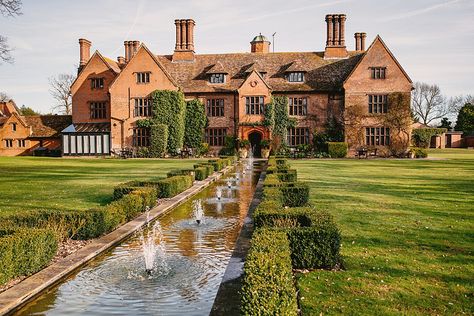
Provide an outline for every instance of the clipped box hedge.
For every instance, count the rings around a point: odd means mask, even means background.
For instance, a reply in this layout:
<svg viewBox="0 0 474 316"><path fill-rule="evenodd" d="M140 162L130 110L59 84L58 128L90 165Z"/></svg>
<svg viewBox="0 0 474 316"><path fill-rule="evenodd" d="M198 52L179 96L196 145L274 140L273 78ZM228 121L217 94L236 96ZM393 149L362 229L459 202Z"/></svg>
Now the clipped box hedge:
<svg viewBox="0 0 474 316"><path fill-rule="evenodd" d="M344 158L347 156L348 148L348 144L344 142L327 142L328 153L331 158Z"/></svg>
<svg viewBox="0 0 474 316"><path fill-rule="evenodd" d="M206 168L206 178L213 174L214 172L214 166L212 164L206 163L199 163L201 164L196 164L194 165L194 169L202 167Z"/></svg>
<svg viewBox="0 0 474 316"><path fill-rule="evenodd" d="M208 176L208 169L205 167L199 167L194 169L195 175L195 179L199 181L201 181L205 180Z"/></svg>
<svg viewBox="0 0 474 316"><path fill-rule="evenodd" d="M258 229L253 234L249 251L245 261L243 279L241 293L241 315L297 315L298 313L296 290L294 284L290 254L290 246L285 232L265 229Z"/></svg>
<svg viewBox="0 0 474 316"><path fill-rule="evenodd" d="M284 206L293 207L300 207L308 205L309 201L309 188L308 184L301 182L297 182L290 185L284 186L280 188L282 195L282 202Z"/></svg>
<svg viewBox="0 0 474 316"><path fill-rule="evenodd" d="M56 235L52 229L27 229L23 228L17 229L12 229L0 229L0 284L4 284L13 278L24 275L30 275L40 270L48 264L56 253L58 242Z"/></svg>
<svg viewBox="0 0 474 316"><path fill-rule="evenodd" d="M157 182L157 189L159 198L169 198L174 196L184 191L189 188L193 185L193 177L186 175L181 176L176 176L161 180Z"/></svg>
<svg viewBox="0 0 474 316"><path fill-rule="evenodd" d="M167 175L168 179L169 177L185 175L189 175L193 176L193 180L194 180L194 176L195 174L194 169L176 169L178 170L173 170L168 172Z"/></svg>

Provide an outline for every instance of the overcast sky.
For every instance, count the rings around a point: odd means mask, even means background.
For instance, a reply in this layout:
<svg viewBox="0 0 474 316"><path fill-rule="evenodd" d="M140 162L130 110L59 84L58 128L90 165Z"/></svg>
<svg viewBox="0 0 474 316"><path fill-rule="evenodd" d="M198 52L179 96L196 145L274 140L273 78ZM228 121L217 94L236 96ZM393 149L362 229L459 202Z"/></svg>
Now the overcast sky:
<svg viewBox="0 0 474 316"><path fill-rule="evenodd" d="M141 40L156 54L171 54L174 48L175 36L174 18L192 18L196 21L195 36L195 53L249 52L251 39L260 32L269 38L276 31L275 51L323 51L325 44L325 15L329 13L347 13L346 32L346 44L350 50L354 49L354 32L368 32L367 45L379 34L414 81L438 83L445 95L474 94L474 0L413 0L409 1L371 0L268 0L264 1L254 0L87 0L74 1L58 0L23 0L23 15L15 18L0 17L0 34L8 37L14 52L15 64L0 64L0 90L10 95L20 107L24 104L44 113L49 112L54 104L49 92L48 78L61 73L75 73L79 58L78 38L84 37L92 41L92 51L97 50L115 60L118 55L123 55L123 40Z"/></svg>

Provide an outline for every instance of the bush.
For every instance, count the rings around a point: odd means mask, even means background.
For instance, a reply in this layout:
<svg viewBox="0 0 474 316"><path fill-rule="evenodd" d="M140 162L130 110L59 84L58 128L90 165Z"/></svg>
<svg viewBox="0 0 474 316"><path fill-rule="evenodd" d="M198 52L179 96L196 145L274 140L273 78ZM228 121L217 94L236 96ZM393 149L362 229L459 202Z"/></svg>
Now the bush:
<svg viewBox="0 0 474 316"><path fill-rule="evenodd" d="M193 148L198 149L200 146L204 129L207 125L208 121L205 111L205 107L203 103L198 99L194 99L192 100L186 101L185 127L184 140L184 144L189 148Z"/></svg>
<svg viewBox="0 0 474 316"><path fill-rule="evenodd" d="M440 135L446 132L446 128L419 128L417 129L413 129L412 134L412 141L416 147L427 148L429 148L431 141L432 136L439 135Z"/></svg>
<svg viewBox="0 0 474 316"><path fill-rule="evenodd" d="M169 198L174 196L184 191L192 186L193 181L192 176L186 175L184 176L176 176L161 180L157 182L158 192L158 198Z"/></svg>
<svg viewBox="0 0 474 316"><path fill-rule="evenodd" d="M57 249L58 241L54 232L48 229L21 229L0 229L0 284L4 284L13 278L24 275L30 275L40 270L49 263L56 253Z"/></svg>
<svg viewBox="0 0 474 316"><path fill-rule="evenodd" d="M195 169L201 167L207 168L206 169L206 178L213 174L214 172L214 165L207 163L203 163L194 165L194 166Z"/></svg>
<svg viewBox="0 0 474 316"><path fill-rule="evenodd" d="M277 173L278 179L283 182L296 182L297 180L297 171L294 169L290 169L285 172L281 172Z"/></svg>
<svg viewBox="0 0 474 316"><path fill-rule="evenodd" d="M347 143L343 142L329 142L327 143L328 153L331 158L345 158L347 155L348 150L348 146Z"/></svg>
<svg viewBox="0 0 474 316"><path fill-rule="evenodd" d="M282 195L282 201L284 206L293 207L297 207L306 206L309 201L309 186L305 183L300 183L298 182L293 184L295 185L285 186L280 188Z"/></svg>
<svg viewBox="0 0 474 316"><path fill-rule="evenodd" d="M413 147L410 150L414 155L415 158L427 158L428 156L428 152L425 148Z"/></svg>
<svg viewBox="0 0 474 316"><path fill-rule="evenodd" d="M186 175L194 176L193 177L193 179L194 181L195 171L194 169L176 169L178 170L173 170L168 172L167 174L167 178L175 176Z"/></svg>
<svg viewBox="0 0 474 316"><path fill-rule="evenodd" d="M258 206L253 215L255 227L284 228L307 227L311 226L311 211L307 208L285 208L277 203L269 202L271 203L262 203Z"/></svg>
<svg viewBox="0 0 474 316"><path fill-rule="evenodd" d="M149 155L156 158L159 157L163 157L167 151L167 147L169 135L168 126L164 124L153 124L150 128L150 140Z"/></svg>
<svg viewBox="0 0 474 316"><path fill-rule="evenodd" d="M195 179L199 181L201 181L205 180L208 176L207 168L205 167L198 167L194 169L195 173Z"/></svg>
<svg viewBox="0 0 474 316"><path fill-rule="evenodd" d="M296 290L294 284L290 255L290 249L287 237L284 232L264 229L260 229L255 231L253 235L249 252L245 261L243 279L241 293L241 315L298 315Z"/></svg>
<svg viewBox="0 0 474 316"><path fill-rule="evenodd" d="M114 200L117 200L130 193L134 191L135 190L145 187L154 187L156 190L158 181L128 181L130 182L123 183L118 185L114 187L114 191L113 196Z"/></svg>

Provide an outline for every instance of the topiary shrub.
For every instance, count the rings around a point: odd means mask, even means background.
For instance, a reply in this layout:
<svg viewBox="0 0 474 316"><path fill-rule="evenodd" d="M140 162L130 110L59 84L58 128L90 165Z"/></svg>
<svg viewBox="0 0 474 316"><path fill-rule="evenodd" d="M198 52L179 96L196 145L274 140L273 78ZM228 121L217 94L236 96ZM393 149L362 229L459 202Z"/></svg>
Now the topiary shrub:
<svg viewBox="0 0 474 316"><path fill-rule="evenodd" d="M175 176L184 175L189 175L193 177L193 181L194 180L195 170L193 169L176 169L178 170L173 170L168 172L167 174L167 178Z"/></svg>
<svg viewBox="0 0 474 316"><path fill-rule="evenodd" d="M167 151L170 153L175 153L183 147L184 136L185 132L185 116L186 106L183 93L181 91L161 90L157 90L152 93L153 108L152 106L153 120L154 124L163 124L167 126L168 130Z"/></svg>
<svg viewBox="0 0 474 316"><path fill-rule="evenodd" d="M214 172L214 165L207 163L201 163L199 164L195 164L194 167L195 168L203 167L206 168L206 178L213 174Z"/></svg>
<svg viewBox="0 0 474 316"><path fill-rule="evenodd" d="M168 139L169 137L168 126L164 124L153 124L150 128L150 139L149 156L157 158L164 156L167 150Z"/></svg>
<svg viewBox="0 0 474 316"><path fill-rule="evenodd" d="M287 237L284 232L265 229L258 229L253 234L250 248L244 264L244 272L241 293L241 315L297 315L298 313L296 290L294 284L290 255L290 249Z"/></svg>
<svg viewBox="0 0 474 316"><path fill-rule="evenodd" d="M428 157L428 153L427 149L423 148L416 147L412 147L410 150L413 154L415 158L426 158Z"/></svg>
<svg viewBox="0 0 474 316"><path fill-rule="evenodd" d="M186 102L185 127L184 140L184 144L189 148L199 148L201 144L203 132L208 123L208 120L205 111L205 107L203 103L198 99L194 99Z"/></svg>
<svg viewBox="0 0 474 316"><path fill-rule="evenodd" d="M280 190L282 194L282 201L284 206L293 207L299 207L308 205L309 199L309 186L305 183L297 182L292 185L281 187Z"/></svg>
<svg viewBox="0 0 474 316"><path fill-rule="evenodd" d="M194 169L195 173L195 179L199 181L201 181L205 180L208 176L207 168L205 167L198 167Z"/></svg>
<svg viewBox="0 0 474 316"><path fill-rule="evenodd" d="M348 144L344 142L329 142L327 143L328 153L331 158L344 158L347 156L348 148Z"/></svg>
<svg viewBox="0 0 474 316"><path fill-rule="evenodd" d="M294 169L290 169L285 172L281 172L277 173L278 179L283 182L296 182L297 180L297 171Z"/></svg>
<svg viewBox="0 0 474 316"><path fill-rule="evenodd" d="M56 253L57 249L58 241L54 231L47 229L29 229L23 228L13 229L9 228L7 229L0 229L0 284L4 284L13 278L24 275L27 276L37 272L49 263Z"/></svg>
<svg viewBox="0 0 474 316"><path fill-rule="evenodd" d="M192 186L193 180L191 176L187 175L181 176L176 176L161 180L157 182L158 192L158 198L169 198L174 196L184 191Z"/></svg>

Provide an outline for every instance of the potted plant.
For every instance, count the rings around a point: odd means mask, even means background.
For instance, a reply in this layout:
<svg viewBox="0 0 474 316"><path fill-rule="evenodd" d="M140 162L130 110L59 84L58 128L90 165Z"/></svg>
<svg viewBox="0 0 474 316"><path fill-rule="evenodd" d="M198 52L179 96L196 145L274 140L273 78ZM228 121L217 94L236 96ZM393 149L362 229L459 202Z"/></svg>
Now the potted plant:
<svg viewBox="0 0 474 316"><path fill-rule="evenodd" d="M239 151L239 155L241 159L243 159L247 158L248 154L248 149L250 146L250 141L248 140L241 140L239 146L240 147Z"/></svg>
<svg viewBox="0 0 474 316"><path fill-rule="evenodd" d="M262 140L260 144L262 148L261 151L262 158L267 159L269 159L268 158L270 154L270 145L271 141L269 140Z"/></svg>

